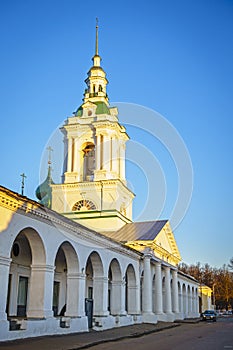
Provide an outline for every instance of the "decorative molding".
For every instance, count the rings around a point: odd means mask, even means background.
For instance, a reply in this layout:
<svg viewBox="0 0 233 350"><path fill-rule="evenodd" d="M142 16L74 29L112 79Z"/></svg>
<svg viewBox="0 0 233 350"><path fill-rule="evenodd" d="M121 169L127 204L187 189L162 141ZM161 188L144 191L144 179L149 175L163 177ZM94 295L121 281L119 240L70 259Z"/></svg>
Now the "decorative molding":
<svg viewBox="0 0 233 350"><path fill-rule="evenodd" d="M10 266L10 264L12 260L12 259L7 257L1 256L0 257L0 265Z"/></svg>
<svg viewBox="0 0 233 350"><path fill-rule="evenodd" d="M51 226L58 225L64 229L67 229L83 240L90 240L94 244L99 244L115 252L138 259L142 254L138 252L132 248L127 247L120 243L104 235L91 230L61 215L26 197L20 195L1 186L0 187L0 206L7 208L7 209L22 215L30 215L36 219L40 221L44 221Z"/></svg>

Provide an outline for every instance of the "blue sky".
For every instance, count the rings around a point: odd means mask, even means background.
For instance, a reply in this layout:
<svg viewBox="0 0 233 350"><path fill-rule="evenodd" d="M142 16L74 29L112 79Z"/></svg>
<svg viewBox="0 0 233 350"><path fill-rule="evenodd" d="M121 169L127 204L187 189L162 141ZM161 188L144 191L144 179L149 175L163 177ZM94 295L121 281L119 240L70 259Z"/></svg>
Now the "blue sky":
<svg viewBox="0 0 233 350"><path fill-rule="evenodd" d="M1 133L0 143L1 157L0 184L15 191L20 192L20 175L23 171L27 174L25 193L28 197L35 198L34 191L38 184L41 158L46 142L55 129L80 105L85 86L84 82L94 52L95 18L99 17L100 54L109 82L108 92L111 102L121 102L138 104L158 112L171 123L184 141L191 157L194 179L192 199L188 211L174 233L183 259L186 263L207 262L214 266L221 266L233 256L233 235L231 216L233 212L232 159L233 139L232 135L233 85L233 0L199 0L109 1L47 0L0 0L0 30L1 34L0 77ZM152 139L142 130L129 125L127 129L132 141L140 143L156 157L166 180L166 202L160 218L169 218L175 201L178 188L176 169L166 148L156 139ZM127 163L127 175L131 186L137 194L135 202L135 219L146 202L146 174L132 163ZM140 216L140 220L155 220L154 212L151 207ZM143 114L140 118L150 130L147 117ZM160 206L155 192L154 207ZM124 114L119 120L124 123Z"/></svg>

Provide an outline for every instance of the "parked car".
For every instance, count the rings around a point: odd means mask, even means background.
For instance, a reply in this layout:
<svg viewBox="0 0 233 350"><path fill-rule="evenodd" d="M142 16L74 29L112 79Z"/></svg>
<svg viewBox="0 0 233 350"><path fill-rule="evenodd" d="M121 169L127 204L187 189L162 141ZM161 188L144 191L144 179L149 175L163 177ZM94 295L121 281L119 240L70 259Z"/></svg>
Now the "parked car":
<svg viewBox="0 0 233 350"><path fill-rule="evenodd" d="M223 315L223 312L220 310L216 310L217 317L219 317Z"/></svg>
<svg viewBox="0 0 233 350"><path fill-rule="evenodd" d="M232 310L227 310L229 311L224 311L223 313L223 317L224 316L232 315Z"/></svg>
<svg viewBox="0 0 233 350"><path fill-rule="evenodd" d="M201 315L201 317L202 321L206 321L207 320L211 321L216 322L217 318L217 315L215 311L213 310L205 310Z"/></svg>

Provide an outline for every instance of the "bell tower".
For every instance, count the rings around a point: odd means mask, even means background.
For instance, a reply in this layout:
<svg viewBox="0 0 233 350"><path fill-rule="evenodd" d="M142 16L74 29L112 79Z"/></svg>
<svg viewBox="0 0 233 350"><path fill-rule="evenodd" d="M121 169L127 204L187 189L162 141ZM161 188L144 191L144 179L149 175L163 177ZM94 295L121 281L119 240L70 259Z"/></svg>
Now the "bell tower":
<svg viewBox="0 0 233 350"><path fill-rule="evenodd" d="M64 137L64 165L62 177L62 184L51 185L52 189L52 209L84 225L100 232L117 230L125 224L132 222L132 203L134 195L127 186L125 175L125 153L126 143L129 138L124 127L119 123L118 116L118 111L116 107L110 107L107 94L106 87L108 83L105 72L101 66L101 58L98 52L98 22L96 25L96 32L95 53L92 59L93 64L88 72L88 76L85 82L87 86L84 93L83 104L74 112L73 116L69 117L61 129Z"/></svg>

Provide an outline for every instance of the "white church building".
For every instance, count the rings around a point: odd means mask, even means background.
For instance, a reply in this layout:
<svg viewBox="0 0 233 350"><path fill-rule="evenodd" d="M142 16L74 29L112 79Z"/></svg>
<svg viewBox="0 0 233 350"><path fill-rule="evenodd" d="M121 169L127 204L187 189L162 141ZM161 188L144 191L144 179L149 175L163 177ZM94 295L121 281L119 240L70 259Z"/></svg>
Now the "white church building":
<svg viewBox="0 0 233 350"><path fill-rule="evenodd" d="M199 284L195 279L178 271L178 264L181 258L173 233L168 220L158 220L146 222L132 222L132 208L134 195L127 185L125 173L125 152L128 136L125 129L119 122L117 108L109 105L106 87L108 82L98 52L98 27L96 27L96 44L93 64L88 73L83 103L72 116L68 118L61 129L64 137L64 168L62 174L62 183L56 184L52 181L50 163L46 180L38 187L36 192L39 202L33 200L0 186L0 341L45 335L62 334L87 331L91 328L100 330L145 322L171 321L199 316Z"/></svg>

